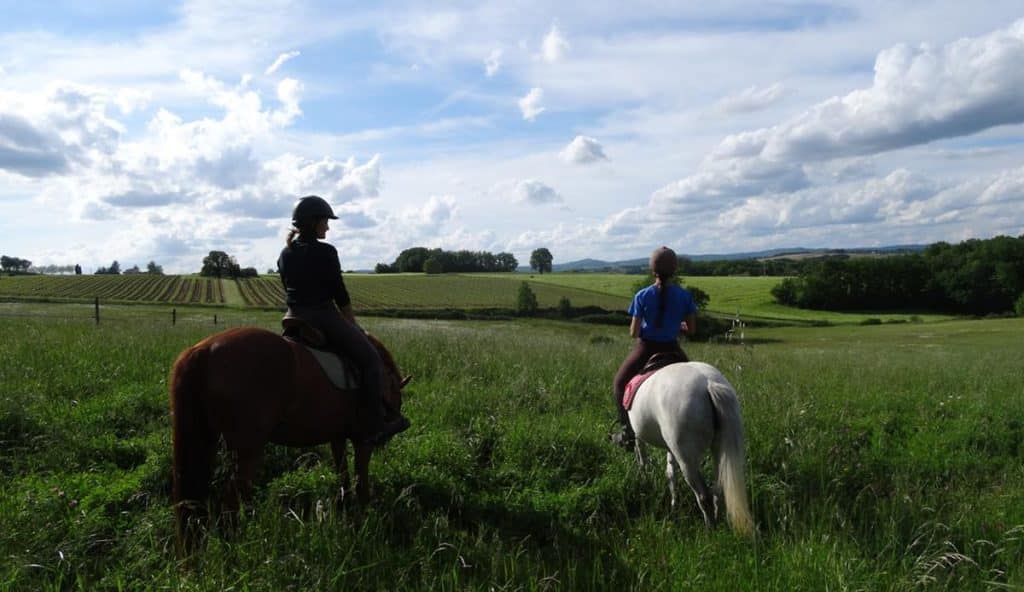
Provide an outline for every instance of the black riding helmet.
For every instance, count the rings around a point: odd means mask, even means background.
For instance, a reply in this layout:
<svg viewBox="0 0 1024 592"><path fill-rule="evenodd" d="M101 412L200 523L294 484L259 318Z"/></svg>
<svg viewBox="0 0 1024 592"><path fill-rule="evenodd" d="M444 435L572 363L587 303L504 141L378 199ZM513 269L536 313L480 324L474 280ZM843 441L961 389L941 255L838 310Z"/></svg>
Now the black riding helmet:
<svg viewBox="0 0 1024 592"><path fill-rule="evenodd" d="M331 207L325 199L315 195L301 197L294 207L292 215L292 222L298 228L309 224L318 219L322 218L337 219Z"/></svg>

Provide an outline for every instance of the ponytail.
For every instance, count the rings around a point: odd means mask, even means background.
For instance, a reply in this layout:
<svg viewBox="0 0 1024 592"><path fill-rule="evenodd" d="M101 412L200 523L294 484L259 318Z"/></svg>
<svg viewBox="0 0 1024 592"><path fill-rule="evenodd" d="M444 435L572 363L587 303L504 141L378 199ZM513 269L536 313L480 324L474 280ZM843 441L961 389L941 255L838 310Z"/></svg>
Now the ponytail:
<svg viewBox="0 0 1024 592"><path fill-rule="evenodd" d="M656 286L658 293L658 315L656 319L655 326L660 329L663 324L663 318L667 304L668 298L668 287L667 283L671 280L671 276L656 275Z"/></svg>
<svg viewBox="0 0 1024 592"><path fill-rule="evenodd" d="M291 247L293 242L295 238L299 233L298 229L294 228L290 229L286 238L286 246Z"/></svg>

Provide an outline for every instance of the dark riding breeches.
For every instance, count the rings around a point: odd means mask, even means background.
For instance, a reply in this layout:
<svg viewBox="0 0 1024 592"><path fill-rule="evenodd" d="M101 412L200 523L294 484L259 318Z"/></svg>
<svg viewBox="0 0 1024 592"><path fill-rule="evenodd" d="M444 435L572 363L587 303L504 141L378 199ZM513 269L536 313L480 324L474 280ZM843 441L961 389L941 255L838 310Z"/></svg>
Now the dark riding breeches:
<svg viewBox="0 0 1024 592"><path fill-rule="evenodd" d="M341 354L354 361L361 371L364 392L376 400L382 399L382 363L379 353L362 331L356 325L345 320L333 303L320 305L291 305L286 316L300 318L324 333L328 343L328 348Z"/></svg>
<svg viewBox="0 0 1024 592"><path fill-rule="evenodd" d="M613 393L620 423L624 426L629 426L628 415L622 404L626 387L630 380L638 374L651 356L658 353L675 352L681 353L684 359L688 360L678 341L660 342L637 339L633 348L622 363L615 376L613 383Z"/></svg>

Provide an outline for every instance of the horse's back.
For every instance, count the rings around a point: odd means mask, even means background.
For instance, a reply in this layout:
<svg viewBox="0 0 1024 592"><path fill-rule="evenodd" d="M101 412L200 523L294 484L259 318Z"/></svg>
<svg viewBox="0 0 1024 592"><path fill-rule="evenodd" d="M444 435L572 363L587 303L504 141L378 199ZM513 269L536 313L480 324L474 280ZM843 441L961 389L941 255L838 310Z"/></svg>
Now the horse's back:
<svg viewBox="0 0 1024 592"><path fill-rule="evenodd" d="M666 441L677 440L680 434L687 433L701 440L710 440L714 432L714 411L709 394L709 385L719 373L712 365L696 362L670 364L654 374L640 387L629 415L635 431L641 439L655 445L664 446Z"/></svg>
<svg viewBox="0 0 1024 592"><path fill-rule="evenodd" d="M294 392L295 360L289 342L273 332L258 328L245 327L229 329L209 337L192 347L204 354L204 402L211 425L227 439L259 441L280 421Z"/></svg>

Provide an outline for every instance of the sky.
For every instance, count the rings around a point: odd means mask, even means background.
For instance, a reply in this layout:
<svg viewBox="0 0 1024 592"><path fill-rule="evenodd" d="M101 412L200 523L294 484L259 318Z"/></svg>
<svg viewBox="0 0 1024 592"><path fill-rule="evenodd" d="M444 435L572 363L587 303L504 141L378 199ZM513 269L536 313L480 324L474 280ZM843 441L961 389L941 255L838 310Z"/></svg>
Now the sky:
<svg viewBox="0 0 1024 592"><path fill-rule="evenodd" d="M547 247L557 263L586 258L621 260L645 256L662 244L691 255L796 247L869 247L1024 235L1024 5L1020 0L983 2L899 0L820 3L787 1L655 2L306 2L301 0L244 2L0 2L0 252L41 265L81 265L88 272L117 260L122 268L154 261L173 273L196 273L209 250L222 250L261 273L275 266L297 197L316 193L330 202L338 216L326 238L338 248L343 270L371 269L413 246L512 252L525 265L533 249Z"/></svg>

